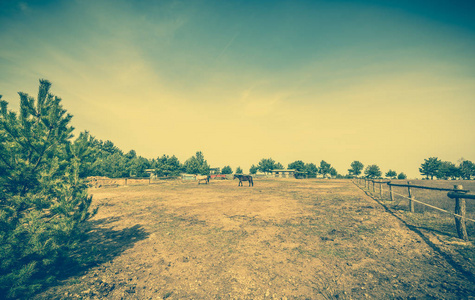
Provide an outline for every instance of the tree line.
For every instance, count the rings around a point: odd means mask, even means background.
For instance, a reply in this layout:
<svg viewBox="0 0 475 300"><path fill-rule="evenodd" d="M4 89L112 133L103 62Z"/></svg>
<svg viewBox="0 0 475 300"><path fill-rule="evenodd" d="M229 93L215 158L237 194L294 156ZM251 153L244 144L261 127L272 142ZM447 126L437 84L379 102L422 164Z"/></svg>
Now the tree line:
<svg viewBox="0 0 475 300"><path fill-rule="evenodd" d="M83 152L83 162L81 166L80 173L80 177L99 176L103 176L111 178L132 177L148 177L151 172L160 177L175 177L182 173L197 174L209 174L210 166L204 158L203 152L199 151L182 164L176 156L163 155L153 159L149 159L137 155L135 149L125 153L110 141L105 141L99 140L89 134L86 130L80 134L73 144Z"/></svg>
<svg viewBox="0 0 475 300"><path fill-rule="evenodd" d="M303 173L310 177L314 177L318 174L323 175L321 176L326 177L329 175L333 177L336 177L340 176L334 167L330 164L323 160L320 162L319 166L313 163L306 163L301 160L297 160L293 162L288 164L287 169L291 169L301 173ZM258 171L264 173L268 173L274 170L280 170L285 169L281 163L275 161L271 158L263 158L256 164L251 165L250 170L249 169L250 174L256 174Z"/></svg>
<svg viewBox="0 0 475 300"><path fill-rule="evenodd" d="M382 178L382 172L379 166L375 164L368 165L365 169L364 166L360 161L353 161L350 166L350 170L349 168L348 171L349 176L354 177L359 177L362 173L364 168L364 174L366 178L374 179L377 178ZM401 172L398 174L395 170L389 169L385 174L385 178L396 179L406 179L407 177L406 173Z"/></svg>
<svg viewBox="0 0 475 300"><path fill-rule="evenodd" d="M448 161L443 161L435 157L430 157L426 159L425 158L419 169L420 174L426 177L426 179L434 180L434 177L438 179L460 179L469 180L475 177L475 164L469 160L461 159L458 165Z"/></svg>

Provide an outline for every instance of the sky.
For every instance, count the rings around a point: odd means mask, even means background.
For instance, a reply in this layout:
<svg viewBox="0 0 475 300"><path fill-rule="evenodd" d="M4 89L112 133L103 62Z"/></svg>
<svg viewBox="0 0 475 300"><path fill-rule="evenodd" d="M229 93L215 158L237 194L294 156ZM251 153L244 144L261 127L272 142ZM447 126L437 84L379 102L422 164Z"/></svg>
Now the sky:
<svg viewBox="0 0 475 300"><path fill-rule="evenodd" d="M62 98L63 107L73 116L72 122L77 134L85 129L98 139L111 141L125 152L133 149L141 156L155 158L164 154L177 156L181 163L201 150L211 167L240 167L246 172L263 158L271 158L285 166L296 160L318 164L323 159L345 175L352 161L359 160L365 165L377 164L385 174L389 169L405 173L411 178L422 177L417 170L426 157L434 157L456 163L462 158L475 161L475 1L369 1L150 1L98 0L46 1L0 1L0 93L14 111L19 108L19 91L36 96L40 78L52 82L52 93Z"/></svg>

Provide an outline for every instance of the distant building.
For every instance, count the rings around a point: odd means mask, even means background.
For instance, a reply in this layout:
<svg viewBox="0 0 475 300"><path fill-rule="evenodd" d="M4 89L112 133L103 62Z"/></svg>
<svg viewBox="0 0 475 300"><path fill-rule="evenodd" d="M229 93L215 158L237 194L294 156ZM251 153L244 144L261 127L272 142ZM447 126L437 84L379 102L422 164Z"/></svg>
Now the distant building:
<svg viewBox="0 0 475 300"><path fill-rule="evenodd" d="M182 180L187 181L192 181L196 180L196 175L194 174L181 174Z"/></svg>
<svg viewBox="0 0 475 300"><path fill-rule="evenodd" d="M254 174L249 174L252 175L254 177L267 177L271 176L266 173L262 172L257 171L259 172L257 172Z"/></svg>
<svg viewBox="0 0 475 300"><path fill-rule="evenodd" d="M151 179L155 179L157 177L155 173L155 169L147 169L144 171L148 174Z"/></svg>
<svg viewBox="0 0 475 300"><path fill-rule="evenodd" d="M273 177L284 178L294 178L295 176L296 170L294 169L275 169L277 170L272 170L271 172L273 176Z"/></svg>
<svg viewBox="0 0 475 300"><path fill-rule="evenodd" d="M294 175L296 179L303 179L308 178L308 173L306 172L302 172L296 171Z"/></svg>

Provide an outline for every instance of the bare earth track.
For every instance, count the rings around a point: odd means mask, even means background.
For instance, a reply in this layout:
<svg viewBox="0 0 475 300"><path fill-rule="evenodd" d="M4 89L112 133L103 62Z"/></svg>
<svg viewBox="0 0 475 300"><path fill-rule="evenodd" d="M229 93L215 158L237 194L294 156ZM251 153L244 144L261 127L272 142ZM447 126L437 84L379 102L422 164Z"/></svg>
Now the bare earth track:
<svg viewBox="0 0 475 300"><path fill-rule="evenodd" d="M194 182L167 181L154 185L91 189L94 203L101 208L91 223L87 245L93 245L96 264L72 275L62 282L38 295L38 299L312 299L475 299L475 283L470 270L464 273L448 262L446 257L382 206L348 180L274 180L255 180L255 187L237 187L237 181L211 181L209 185L198 185ZM463 247L473 247L469 241Z"/></svg>

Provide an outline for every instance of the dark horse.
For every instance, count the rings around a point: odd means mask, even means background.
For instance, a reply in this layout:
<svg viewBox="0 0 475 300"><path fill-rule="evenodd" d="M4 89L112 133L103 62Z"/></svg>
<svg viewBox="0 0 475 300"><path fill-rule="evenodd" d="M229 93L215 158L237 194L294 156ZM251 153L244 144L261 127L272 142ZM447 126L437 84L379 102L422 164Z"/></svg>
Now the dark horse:
<svg viewBox="0 0 475 300"><path fill-rule="evenodd" d="M238 186L243 186L243 181L247 181L249 182L249 186L253 186L253 180L252 176L248 175L239 175L235 174L233 178L234 179L238 178L239 179L239 183Z"/></svg>

